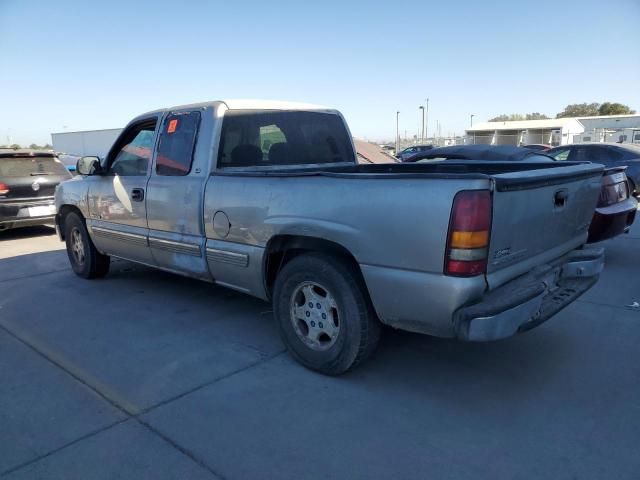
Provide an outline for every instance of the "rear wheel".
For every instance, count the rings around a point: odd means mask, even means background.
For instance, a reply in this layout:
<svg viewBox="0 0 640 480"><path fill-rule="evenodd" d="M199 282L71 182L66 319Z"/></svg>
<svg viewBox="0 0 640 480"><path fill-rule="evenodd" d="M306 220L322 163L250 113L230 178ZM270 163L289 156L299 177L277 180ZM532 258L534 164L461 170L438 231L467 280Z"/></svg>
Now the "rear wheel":
<svg viewBox="0 0 640 480"><path fill-rule="evenodd" d="M306 367L330 375L338 375L345 372L370 356L376 348L380 334L380 324L370 303L366 289L356 270L347 262L323 254L305 254L295 258L286 264L276 279L273 299L274 313L284 341L293 357Z"/></svg>
<svg viewBox="0 0 640 480"><path fill-rule="evenodd" d="M70 212L65 219L65 235L67 252L73 271L79 276L86 279L90 279L102 277L108 273L110 264L110 257L99 253L88 234L84 221L76 212Z"/></svg>

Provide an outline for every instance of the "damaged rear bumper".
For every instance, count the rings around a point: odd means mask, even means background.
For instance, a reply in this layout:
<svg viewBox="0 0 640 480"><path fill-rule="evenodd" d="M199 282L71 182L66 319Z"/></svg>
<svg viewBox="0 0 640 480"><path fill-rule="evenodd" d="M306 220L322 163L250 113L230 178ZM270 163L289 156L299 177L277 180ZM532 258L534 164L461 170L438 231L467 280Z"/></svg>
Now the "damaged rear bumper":
<svg viewBox="0 0 640 480"><path fill-rule="evenodd" d="M458 309L453 316L456 335L460 339L472 341L487 341L505 338L540 325L576 299L595 284L604 266L604 248L590 248L581 250L575 250L549 264L543 265L524 275L488 293L478 302Z"/></svg>

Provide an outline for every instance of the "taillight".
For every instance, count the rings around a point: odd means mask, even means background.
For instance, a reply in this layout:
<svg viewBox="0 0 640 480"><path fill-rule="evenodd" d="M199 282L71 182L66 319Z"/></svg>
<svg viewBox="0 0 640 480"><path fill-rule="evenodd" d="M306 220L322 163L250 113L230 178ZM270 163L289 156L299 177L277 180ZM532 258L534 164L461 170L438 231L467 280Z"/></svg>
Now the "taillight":
<svg viewBox="0 0 640 480"><path fill-rule="evenodd" d="M0 182L0 195L4 195L8 194L10 190L8 186L5 184Z"/></svg>
<svg viewBox="0 0 640 480"><path fill-rule="evenodd" d="M601 208L612 205L625 200L630 196L630 189L627 181L624 181L616 183L610 183L604 178L597 207Z"/></svg>
<svg viewBox="0 0 640 480"><path fill-rule="evenodd" d="M468 277L482 274L486 272L491 221L491 212L492 208L491 195L488 190L460 191L454 198L450 220L445 258L444 273L448 275Z"/></svg>

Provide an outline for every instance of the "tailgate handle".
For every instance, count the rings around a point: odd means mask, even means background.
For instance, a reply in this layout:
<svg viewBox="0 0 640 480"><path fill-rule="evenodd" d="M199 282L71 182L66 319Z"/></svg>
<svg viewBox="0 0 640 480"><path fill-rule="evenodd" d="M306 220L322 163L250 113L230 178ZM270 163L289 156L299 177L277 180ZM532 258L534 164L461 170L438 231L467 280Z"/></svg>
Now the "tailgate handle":
<svg viewBox="0 0 640 480"><path fill-rule="evenodd" d="M569 194L568 195L568 190L564 189L558 191L556 191L554 195L554 203L555 207L559 208L564 207L568 198Z"/></svg>

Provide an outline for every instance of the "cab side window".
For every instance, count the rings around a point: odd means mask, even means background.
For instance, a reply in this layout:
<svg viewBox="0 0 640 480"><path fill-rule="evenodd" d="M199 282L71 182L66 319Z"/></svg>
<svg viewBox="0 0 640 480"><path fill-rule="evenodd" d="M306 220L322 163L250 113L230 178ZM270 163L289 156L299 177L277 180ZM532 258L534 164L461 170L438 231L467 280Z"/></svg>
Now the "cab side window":
<svg viewBox="0 0 640 480"><path fill-rule="evenodd" d="M115 175L124 176L146 176L148 171L148 167L152 154L155 136L154 136L156 121L153 120L130 127L118 141L114 158L110 166L109 172Z"/></svg>
<svg viewBox="0 0 640 480"><path fill-rule="evenodd" d="M191 170L200 120L200 112L194 111L192 112L169 114L165 120L160 137L156 162L156 174L166 176L183 176L188 174Z"/></svg>

